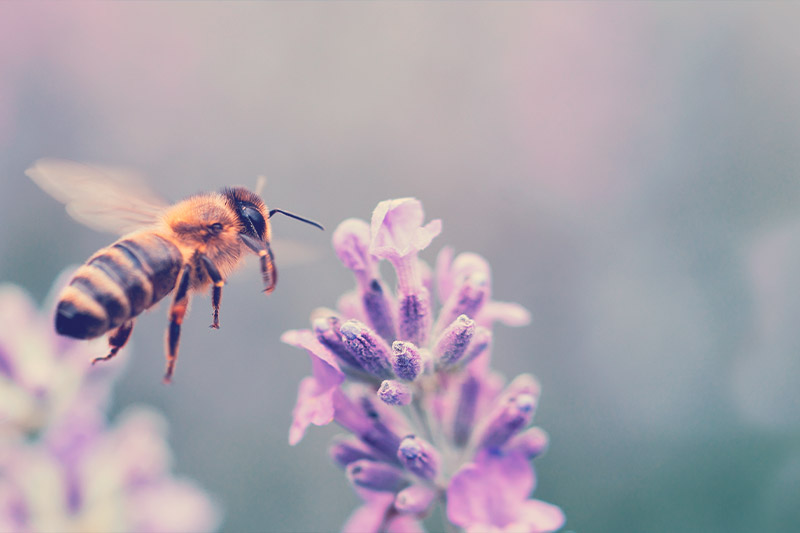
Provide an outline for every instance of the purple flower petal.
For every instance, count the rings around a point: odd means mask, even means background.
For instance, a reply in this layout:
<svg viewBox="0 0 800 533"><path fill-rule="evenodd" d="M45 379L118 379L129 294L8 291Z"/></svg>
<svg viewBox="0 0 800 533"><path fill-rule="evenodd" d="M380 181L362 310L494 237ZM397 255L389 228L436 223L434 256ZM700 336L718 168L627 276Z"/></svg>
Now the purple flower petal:
<svg viewBox="0 0 800 533"><path fill-rule="evenodd" d="M321 426L326 425L334 420L334 409L332 396L325 394L319 394L318 384L313 377L307 377L302 379L298 387L298 393L296 403L292 413L293 420L289 432L289 444L293 446L299 443L309 425L313 424Z"/></svg>
<svg viewBox="0 0 800 533"><path fill-rule="evenodd" d="M337 301L336 307L342 316L345 317L358 320L365 323L369 321L369 320L365 313L362 296L359 290L353 290L342 294Z"/></svg>
<svg viewBox="0 0 800 533"><path fill-rule="evenodd" d="M350 269L360 278L373 278L377 273L376 260L370 253L370 227L368 223L360 219L350 218L339 224L332 237L333 245L336 252L343 264Z"/></svg>
<svg viewBox="0 0 800 533"><path fill-rule="evenodd" d="M99 448L92 451L93 461L104 460L107 467L117 471L121 477L120 481L127 487L133 487L148 484L163 477L169 470L172 460L170 452L165 440L168 422L158 413L147 408L129 408L120 418L115 429L99 444ZM103 467L98 463L98 475Z"/></svg>
<svg viewBox="0 0 800 533"><path fill-rule="evenodd" d="M3 326L0 330L0 336L5 337L20 333L38 325L40 318L37 310L33 301L27 292L12 284L4 283L0 285L0 316Z"/></svg>
<svg viewBox="0 0 800 533"><path fill-rule="evenodd" d="M301 440L307 427L312 424L321 426L330 423L334 418L334 401L333 394L344 380L344 374L340 369L334 355L318 341L312 332L308 330L292 330L284 333L281 338L282 342L306 349L310 356L312 364L312 377L304 378L299 385L297 399L293 412L293 420L289 434L289 443L294 446Z"/></svg>
<svg viewBox="0 0 800 533"><path fill-rule="evenodd" d="M505 448L510 452L516 450L524 454L528 459L532 459L541 455L546 451L549 441L549 436L545 431L538 427L531 427L511 438Z"/></svg>
<svg viewBox="0 0 800 533"><path fill-rule="evenodd" d="M528 325L532 319L529 311L521 305L515 303L509 302L489 301L484 305L476 319L479 324L490 328L495 322L499 322L507 326L514 327L519 327Z"/></svg>
<svg viewBox="0 0 800 533"><path fill-rule="evenodd" d="M552 526L552 517L546 513L541 516L531 516L527 498L536 483L532 467L522 453L497 454L484 452L480 454L474 463L469 463L458 470L451 480L447 492L447 512L449 520L459 526L469 529L478 526L489 526L493 528L504 528L509 525L522 522L531 526L531 532ZM543 523L528 523L532 519L541 519Z"/></svg>
<svg viewBox="0 0 800 533"><path fill-rule="evenodd" d="M385 492L376 492L364 490L358 490L358 492L366 502L354 511L347 520L342 529L342 533L379 533L383 528L387 514L392 505L394 498L394 494Z"/></svg>
<svg viewBox="0 0 800 533"><path fill-rule="evenodd" d="M191 482L180 480L165 479L156 484L133 491L128 497L128 512L131 522L125 529L145 533L183 533L189 531L198 533L216 531L222 518L218 508L201 489Z"/></svg>
<svg viewBox="0 0 800 533"><path fill-rule="evenodd" d="M420 275L422 286L426 288L429 295L434 295L433 284L433 272L429 264L420 258L418 261L419 276Z"/></svg>
<svg viewBox="0 0 800 533"><path fill-rule="evenodd" d="M565 516L562 510L556 506L537 499L531 499L524 503L521 516L518 522L525 525L531 533L548 533L556 531L562 527L566 520Z"/></svg>
<svg viewBox="0 0 800 533"><path fill-rule="evenodd" d="M404 515L396 515L389 518L385 526L385 533L425 533L425 530L420 522L409 515Z"/></svg>
<svg viewBox="0 0 800 533"><path fill-rule="evenodd" d="M284 343L307 350L312 359L319 359L333 369L333 374L342 374L335 356L331 351L320 343L313 332L305 330L290 330L283 333L280 339Z"/></svg>
<svg viewBox="0 0 800 533"><path fill-rule="evenodd" d="M371 233L370 252L377 257L389 259L406 257L427 247L430 243L441 231L441 220L435 220L422 227L424 216L421 202L414 198L402 198L380 202L373 212L371 223Z"/></svg>
<svg viewBox="0 0 800 533"><path fill-rule="evenodd" d="M448 300L454 291L470 276L474 274L482 274L485 279L491 280L491 270L487 261L480 255L468 252L459 254L453 261L454 250L449 247L444 247L437 258L436 269L437 288L440 301L444 302Z"/></svg>
<svg viewBox="0 0 800 533"><path fill-rule="evenodd" d="M452 292L454 285L454 281L451 274L451 270L454 253L454 249L450 246L446 246L441 249L437 255L434 271L438 299L442 302L446 301Z"/></svg>

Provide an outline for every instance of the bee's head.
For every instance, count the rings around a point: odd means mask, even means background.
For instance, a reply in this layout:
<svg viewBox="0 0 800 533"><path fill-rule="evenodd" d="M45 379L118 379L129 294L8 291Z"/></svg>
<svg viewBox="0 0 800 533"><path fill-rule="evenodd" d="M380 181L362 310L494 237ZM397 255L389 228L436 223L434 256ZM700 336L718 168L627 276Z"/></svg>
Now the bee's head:
<svg viewBox="0 0 800 533"><path fill-rule="evenodd" d="M221 193L226 199L229 205L233 210L244 228L243 233L261 242L269 239L269 229L268 222L269 216L267 212L266 206L261 198L256 194L242 187L222 189Z"/></svg>

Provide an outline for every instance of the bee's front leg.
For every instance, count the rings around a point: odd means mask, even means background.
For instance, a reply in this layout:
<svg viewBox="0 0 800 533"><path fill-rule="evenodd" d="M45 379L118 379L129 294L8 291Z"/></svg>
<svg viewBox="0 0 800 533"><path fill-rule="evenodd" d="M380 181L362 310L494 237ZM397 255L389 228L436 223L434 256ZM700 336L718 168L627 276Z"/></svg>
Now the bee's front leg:
<svg viewBox="0 0 800 533"><path fill-rule="evenodd" d="M264 291L267 295L273 291L277 282L277 270L274 263L274 257L270 246L268 242L260 242L245 234L240 234L240 237L244 244L257 254L260 260L262 279L264 283Z"/></svg>

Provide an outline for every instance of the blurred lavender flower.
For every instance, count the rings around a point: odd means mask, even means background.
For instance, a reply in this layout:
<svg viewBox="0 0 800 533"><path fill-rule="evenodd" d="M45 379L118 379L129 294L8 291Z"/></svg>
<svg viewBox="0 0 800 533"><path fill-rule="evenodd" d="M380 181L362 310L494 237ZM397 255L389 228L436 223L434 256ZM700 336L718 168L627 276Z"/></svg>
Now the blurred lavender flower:
<svg viewBox="0 0 800 533"><path fill-rule="evenodd" d="M413 197L381 202L374 211L371 224L355 219L344 220L332 238L338 255L356 276L357 288L340 299L337 312L323 307L312 312L312 329L286 331L281 340L306 350L312 359L312 376L301 381L289 436L292 446L301 440L308 426L336 422L354 435L336 440L330 449L333 460L342 467L364 503L350 516L343 531L364 532L423 531L422 521L437 503L443 503L448 522L467 531L503 531L548 532L561 528L566 518L558 507L529 497L536 483L530 460L545 451L548 437L541 429L530 426L540 394L538 381L524 373L504 387L503 378L489 368L493 324L524 325L529 321L528 312L519 305L492 300L489 263L476 254L464 253L454 258L451 248L440 251L434 273L417 255L442 231L439 219L425 224L421 203ZM397 294L389 292L377 266L381 257L391 262L397 275ZM435 318L431 294L434 276L441 307Z"/></svg>
<svg viewBox="0 0 800 533"><path fill-rule="evenodd" d="M165 438L166 424L162 417L151 410L140 408L125 413L113 428L108 426L105 415L112 384L125 358L117 358L104 365L92 366L88 362L108 349L104 342L79 342L57 336L54 332L51 313L39 314L31 300L21 289L11 285L0 286L0 463L0 532L59 531L132 531L155 532L212 531L219 524L219 512L208 496L191 482L174 478L171 474L171 457ZM63 275L53 288L58 289L68 280Z"/></svg>

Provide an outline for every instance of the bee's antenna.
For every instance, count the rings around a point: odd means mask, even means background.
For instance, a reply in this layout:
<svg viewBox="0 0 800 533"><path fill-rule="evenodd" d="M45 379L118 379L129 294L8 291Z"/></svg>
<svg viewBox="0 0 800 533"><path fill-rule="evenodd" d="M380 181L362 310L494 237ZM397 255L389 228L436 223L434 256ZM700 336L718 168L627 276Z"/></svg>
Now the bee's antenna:
<svg viewBox="0 0 800 533"><path fill-rule="evenodd" d="M320 224L311 220L304 218L292 213L279 209L273 209L269 211L269 218L271 218L275 213L279 213L306 223L316 227L324 231L324 227Z"/></svg>
<svg viewBox="0 0 800 533"><path fill-rule="evenodd" d="M256 185L254 191L256 195L261 196L261 193L263 189L266 184L267 178L263 175L259 175L257 178Z"/></svg>

